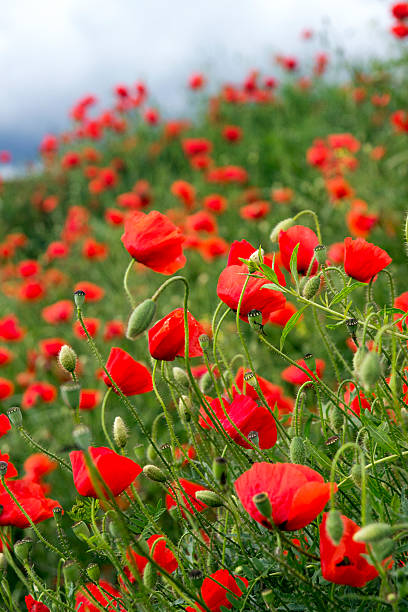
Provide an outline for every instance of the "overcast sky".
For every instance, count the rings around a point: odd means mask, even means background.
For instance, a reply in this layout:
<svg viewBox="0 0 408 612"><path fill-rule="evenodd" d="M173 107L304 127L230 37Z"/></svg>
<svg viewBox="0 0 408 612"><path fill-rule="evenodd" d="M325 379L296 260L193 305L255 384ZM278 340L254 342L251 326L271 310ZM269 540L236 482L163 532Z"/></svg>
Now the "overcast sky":
<svg viewBox="0 0 408 612"><path fill-rule="evenodd" d="M393 43L387 32L391 23L388 0L82 0L16 0L2 3L0 22L0 71L2 84L0 100L0 149L10 149L16 161L33 157L39 141L44 133L63 130L67 125L67 111L82 94L93 93L106 101L114 83L122 82L132 84L139 79L145 80L155 99L164 110L174 115L182 113L185 103L185 83L191 71L202 70L208 72L214 82L241 79L249 69L257 67L272 75L279 74L272 58L277 53L295 54L306 62L317 51L326 50L323 40L319 35L309 44L299 39L302 28L310 28L317 32L328 31L332 49L340 44L348 54L361 57L388 53Z"/></svg>

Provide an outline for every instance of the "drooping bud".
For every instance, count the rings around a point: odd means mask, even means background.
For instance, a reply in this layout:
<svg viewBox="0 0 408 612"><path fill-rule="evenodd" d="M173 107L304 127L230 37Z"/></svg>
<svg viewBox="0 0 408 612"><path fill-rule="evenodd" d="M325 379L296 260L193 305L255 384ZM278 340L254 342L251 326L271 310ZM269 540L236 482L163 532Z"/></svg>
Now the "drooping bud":
<svg viewBox="0 0 408 612"><path fill-rule="evenodd" d="M74 292L74 301L77 308L79 309L83 306L85 299L86 293L82 290L78 290Z"/></svg>
<svg viewBox="0 0 408 612"><path fill-rule="evenodd" d="M87 574L91 581L95 582L99 582L100 574L100 570L99 566L95 563L92 563L87 566L86 571Z"/></svg>
<svg viewBox="0 0 408 612"><path fill-rule="evenodd" d="M77 562L73 560L68 560L63 566L63 573L65 581L69 584L77 584L80 578L80 567Z"/></svg>
<svg viewBox="0 0 408 612"><path fill-rule="evenodd" d="M167 479L165 473L158 467L154 465L149 464L143 467L143 473L151 480L156 482L160 482L164 483Z"/></svg>
<svg viewBox="0 0 408 612"><path fill-rule="evenodd" d="M134 455L138 462L140 462L144 459L145 455L145 449L143 444L139 444L135 446L134 445L133 451Z"/></svg>
<svg viewBox="0 0 408 612"><path fill-rule="evenodd" d="M18 541L14 544L14 552L17 558L23 563L28 561L33 544L33 541L29 538L25 538Z"/></svg>
<svg viewBox="0 0 408 612"><path fill-rule="evenodd" d="M334 545L338 546L341 540L344 531L344 527L341 515L339 511L335 509L331 509L328 514L326 524L326 530L327 534Z"/></svg>
<svg viewBox="0 0 408 612"><path fill-rule="evenodd" d="M112 513L111 518L109 522L109 531L112 536L117 539L122 539L126 540L127 536L126 529L121 521L120 521L115 513Z"/></svg>
<svg viewBox="0 0 408 612"><path fill-rule="evenodd" d="M325 265L327 257L326 255L327 251L326 247L324 245L320 244L315 247L314 248L315 257L317 261L320 265Z"/></svg>
<svg viewBox="0 0 408 612"><path fill-rule="evenodd" d="M381 364L379 355L374 351L369 351L366 355L360 367L359 372L359 376L363 385L366 390L370 390L375 386L381 375Z"/></svg>
<svg viewBox="0 0 408 612"><path fill-rule="evenodd" d="M223 457L216 457L213 461L212 468L213 474L215 479L221 486L225 486L227 481L227 460Z"/></svg>
<svg viewBox="0 0 408 612"><path fill-rule="evenodd" d="M364 345L360 345L357 350L354 354L353 359L353 369L355 376L359 376L360 369L363 362L365 358L368 353L368 349Z"/></svg>
<svg viewBox="0 0 408 612"><path fill-rule="evenodd" d="M90 536L90 532L88 527L84 521L79 521L72 526L72 529L76 537L81 540L84 538L89 538Z"/></svg>
<svg viewBox="0 0 408 612"><path fill-rule="evenodd" d="M213 382L211 376L209 372L205 372L203 376L200 378L199 385L201 391L205 394L209 394L212 388L213 384Z"/></svg>
<svg viewBox="0 0 408 612"><path fill-rule="evenodd" d="M147 448L146 454L148 459L152 462L156 461L158 454L155 448L152 444L149 444Z"/></svg>
<svg viewBox="0 0 408 612"><path fill-rule="evenodd" d="M303 297L309 300L316 296L320 288L321 280L320 276L317 275L312 277L308 280L304 286L302 293Z"/></svg>
<svg viewBox="0 0 408 612"><path fill-rule="evenodd" d="M60 390L62 398L66 406L73 410L77 410L80 402L81 387L78 383L70 382L60 386Z"/></svg>
<svg viewBox="0 0 408 612"><path fill-rule="evenodd" d="M372 523L367 525L354 534L353 539L356 542L361 542L368 543L377 542L389 537L392 535L393 531L392 527L390 525L383 523Z"/></svg>
<svg viewBox="0 0 408 612"><path fill-rule="evenodd" d="M268 494L264 491L253 496L253 501L256 507L260 514L266 518L270 519L272 515L272 506Z"/></svg>
<svg viewBox="0 0 408 612"><path fill-rule="evenodd" d="M130 316L127 327L126 336L129 339L134 340L150 326L156 311L156 302L149 298L145 300L134 309Z"/></svg>
<svg viewBox="0 0 408 612"><path fill-rule="evenodd" d="M89 428L82 424L74 428L73 433L73 437L76 444L79 448L86 451L91 444L91 433Z"/></svg>
<svg viewBox="0 0 408 612"><path fill-rule="evenodd" d="M219 507L225 505L222 499L219 495L212 491L204 490L196 491L195 495L196 499L201 502L208 506L213 507Z"/></svg>
<svg viewBox="0 0 408 612"><path fill-rule="evenodd" d="M248 320L250 327L259 333L261 331L262 327L262 312L258 310L254 309L248 313Z"/></svg>
<svg viewBox="0 0 408 612"><path fill-rule="evenodd" d="M154 587L156 583L157 579L157 571L154 565L150 562L145 566L143 574L143 583L146 588L150 590L152 590Z"/></svg>
<svg viewBox="0 0 408 612"><path fill-rule="evenodd" d="M60 350L58 356L58 360L61 367L69 373L73 373L75 370L77 362L77 356L74 350L68 345L63 345Z"/></svg>
<svg viewBox="0 0 408 612"><path fill-rule="evenodd" d="M18 428L22 426L22 413L20 408L18 407L12 407L7 411L7 415L12 425L18 429Z"/></svg>
<svg viewBox="0 0 408 612"><path fill-rule="evenodd" d="M201 348L204 352L207 351L210 347L210 339L208 335L206 334L201 334L198 339Z"/></svg>
<svg viewBox="0 0 408 612"><path fill-rule="evenodd" d="M353 481L357 486L361 486L362 478L362 469L360 464L359 463L355 463L352 467L351 472L351 477Z"/></svg>
<svg viewBox="0 0 408 612"><path fill-rule="evenodd" d="M273 242L277 242L281 231L287 231L293 225L294 221L292 218L287 218L276 224L272 231L270 235L270 240Z"/></svg>
<svg viewBox="0 0 408 612"><path fill-rule="evenodd" d="M299 436L295 436L291 441L290 446L290 458L292 463L297 464L304 464L306 457L306 453L303 438Z"/></svg>
<svg viewBox="0 0 408 612"><path fill-rule="evenodd" d="M114 421L113 428L113 435L115 443L119 448L123 448L126 446L128 438L128 434L126 426L123 420L120 416L117 416Z"/></svg>
<svg viewBox="0 0 408 612"><path fill-rule="evenodd" d="M175 382L180 386L183 391L188 391L190 387L190 382L187 373L182 368L175 366L172 371Z"/></svg>
<svg viewBox="0 0 408 612"><path fill-rule="evenodd" d="M331 428L337 433L340 432L344 424L344 412L337 406L333 405L329 410L329 420Z"/></svg>

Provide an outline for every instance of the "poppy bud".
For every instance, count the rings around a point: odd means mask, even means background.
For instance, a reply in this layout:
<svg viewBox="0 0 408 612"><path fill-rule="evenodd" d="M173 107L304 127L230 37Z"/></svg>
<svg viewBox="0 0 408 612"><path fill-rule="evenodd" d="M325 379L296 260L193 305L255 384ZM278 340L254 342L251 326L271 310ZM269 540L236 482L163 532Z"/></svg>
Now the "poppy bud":
<svg viewBox="0 0 408 612"><path fill-rule="evenodd" d="M191 419L191 412L190 412L192 405L191 399L188 396L185 395L181 396L178 403L178 407L181 418L184 417L184 418L188 423Z"/></svg>
<svg viewBox="0 0 408 612"><path fill-rule="evenodd" d="M176 383L181 387L183 391L188 391L190 386L190 383L188 377L186 373L182 368L178 367L173 367L172 374L173 372L173 377Z"/></svg>
<svg viewBox="0 0 408 612"><path fill-rule="evenodd" d="M304 464L306 458L306 454L305 449L303 438L299 436L295 436L291 441L290 448L290 458L292 463L297 464Z"/></svg>
<svg viewBox="0 0 408 612"><path fill-rule="evenodd" d="M6 473L8 468L8 462L4 461L0 461L0 476L5 476Z"/></svg>
<svg viewBox="0 0 408 612"><path fill-rule="evenodd" d="M333 405L329 411L329 420L331 428L337 433L341 430L344 424L344 412L336 406Z"/></svg>
<svg viewBox="0 0 408 612"><path fill-rule="evenodd" d="M261 247L260 249L254 251L249 257L249 261L253 263L258 264L262 263L264 255L264 251Z"/></svg>
<svg viewBox="0 0 408 612"><path fill-rule="evenodd" d="M325 265L326 261L326 254L327 250L325 246L320 244L315 247L314 248L315 257L319 264L321 265Z"/></svg>
<svg viewBox="0 0 408 612"><path fill-rule="evenodd" d="M127 538L126 530L123 525L121 521L119 520L114 512L112 512L111 519L109 523L109 531L112 536L116 539L122 539L126 540Z"/></svg>
<svg viewBox="0 0 408 612"><path fill-rule="evenodd" d="M213 461L212 467L213 475L216 480L220 485L225 486L227 479L227 460L223 457L216 457Z"/></svg>
<svg viewBox="0 0 408 612"><path fill-rule="evenodd" d="M17 428L22 427L22 413L20 408L18 407L12 407L7 411L7 415L12 425Z"/></svg>
<svg viewBox="0 0 408 612"><path fill-rule="evenodd" d="M351 472L351 477L353 481L357 486L361 486L362 478L362 469L360 464L359 463L355 463L352 467Z"/></svg>
<svg viewBox="0 0 408 612"><path fill-rule="evenodd" d="M381 364L379 355L375 351L370 351L365 357L361 365L359 370L359 374L361 381L363 385L366 390L373 388L376 384L381 375Z"/></svg>
<svg viewBox="0 0 408 612"><path fill-rule="evenodd" d="M145 455L145 449L143 445L141 444L134 446L133 451L134 455L138 461L139 462L143 460Z"/></svg>
<svg viewBox="0 0 408 612"><path fill-rule="evenodd" d="M395 546L395 542L390 538L385 538L371 544L371 549L373 553L377 560L377 561L381 562L388 557L394 552Z"/></svg>
<svg viewBox="0 0 408 612"><path fill-rule="evenodd" d="M149 461L156 461L158 455L156 450L154 446L151 444L149 444L147 448L147 450L146 454Z"/></svg>
<svg viewBox="0 0 408 612"><path fill-rule="evenodd" d="M77 409L80 403L80 399L81 389L80 385L77 383L70 382L63 385L60 388L61 395L65 405L73 410Z"/></svg>
<svg viewBox="0 0 408 612"><path fill-rule="evenodd" d="M327 518L326 525L326 530L327 534L334 545L338 546L341 540L344 531L344 527L340 512L334 509L329 511Z"/></svg>
<svg viewBox="0 0 408 612"><path fill-rule="evenodd" d="M72 526L72 529L76 537L81 540L84 538L89 538L90 536L90 532L88 528L88 527L84 521L79 521Z"/></svg>
<svg viewBox="0 0 408 612"><path fill-rule="evenodd" d="M61 367L68 372L72 374L75 370L77 361L77 356L74 350L68 345L63 345L60 350L58 356L58 360Z"/></svg>
<svg viewBox="0 0 408 612"><path fill-rule="evenodd" d="M144 301L136 307L131 314L128 322L126 334L126 338L133 340L142 333L150 326L156 311L156 302L149 298Z"/></svg>
<svg viewBox="0 0 408 612"><path fill-rule="evenodd" d="M14 552L17 558L23 563L24 563L28 560L33 544L32 540L28 538L23 539L18 541L14 544Z"/></svg>
<svg viewBox="0 0 408 612"><path fill-rule="evenodd" d="M167 480L166 476L163 471L159 468L157 466L148 464L148 465L144 466L143 471L143 472L150 480L163 483Z"/></svg>
<svg viewBox="0 0 408 612"><path fill-rule="evenodd" d="M210 340L209 336L205 334L201 334L198 339L201 349L204 351L208 350L210 347Z"/></svg>
<svg viewBox="0 0 408 612"><path fill-rule="evenodd" d="M75 561L71 560L66 562L63 566L63 573L65 581L70 584L78 584L80 577L80 565Z"/></svg>
<svg viewBox="0 0 408 612"><path fill-rule="evenodd" d="M150 590L153 589L156 583L157 579L157 572L155 568L152 563L148 562L144 569L143 576L143 583L146 588Z"/></svg>
<svg viewBox="0 0 408 612"><path fill-rule="evenodd" d="M91 435L90 431L88 427L84 425L78 425L73 431L73 437L76 444L79 448L83 450L87 450L91 443Z"/></svg>
<svg viewBox="0 0 408 612"><path fill-rule="evenodd" d="M286 231L292 226L294 222L292 218L287 218L278 223L273 229L270 235L270 240L273 242L277 242L281 231Z"/></svg>
<svg viewBox="0 0 408 612"><path fill-rule="evenodd" d="M309 300L316 296L320 288L321 280L320 276L312 276L306 283L303 288L302 293L303 297Z"/></svg>
<svg viewBox="0 0 408 612"><path fill-rule="evenodd" d="M262 327L262 312L258 310L254 309L248 313L248 321L252 329L253 329L258 332L259 332Z"/></svg>
<svg viewBox="0 0 408 612"><path fill-rule="evenodd" d="M99 582L100 574L100 570L99 566L95 563L92 563L87 566L86 571L87 574L91 581L95 582Z"/></svg>
<svg viewBox="0 0 408 612"><path fill-rule="evenodd" d="M205 394L209 394L212 388L213 382L211 376L209 372L205 372L203 376L201 378L199 384L200 390Z"/></svg>
<svg viewBox="0 0 408 612"><path fill-rule="evenodd" d="M7 568L7 560L4 554L2 553L0 553L0 575L1 577L1 573L5 572Z"/></svg>
<svg viewBox="0 0 408 612"><path fill-rule="evenodd" d="M86 294L85 293L83 290L78 290L74 292L74 301L77 308L79 309L83 306L85 299Z"/></svg>
<svg viewBox="0 0 408 612"><path fill-rule="evenodd" d="M113 428L113 435L115 443L119 448L125 448L128 438L128 434L126 426L123 420L120 416L117 416L114 421Z"/></svg>
<svg viewBox="0 0 408 612"><path fill-rule="evenodd" d="M195 497L198 501L203 503L208 506L213 507L219 507L224 505L223 501L218 494L212 491L206 490L200 490L195 493Z"/></svg>
<svg viewBox="0 0 408 612"><path fill-rule="evenodd" d="M356 542L361 542L368 543L377 542L389 537L392 535L393 531L392 527L390 525L383 523L372 523L367 525L354 534L353 539Z"/></svg>
<svg viewBox="0 0 408 612"><path fill-rule="evenodd" d="M354 354L353 359L353 367L354 373L357 377L359 373L361 365L365 358L368 353L368 349L363 345L360 345L357 350Z"/></svg>
<svg viewBox="0 0 408 612"><path fill-rule="evenodd" d="M268 494L264 491L253 496L253 501L256 507L260 514L266 518L271 518L272 514L272 508L270 500Z"/></svg>
<svg viewBox="0 0 408 612"><path fill-rule="evenodd" d="M138 539L137 541L137 545L139 549L139 552L140 554L145 556L150 554L150 549L148 543L143 539Z"/></svg>

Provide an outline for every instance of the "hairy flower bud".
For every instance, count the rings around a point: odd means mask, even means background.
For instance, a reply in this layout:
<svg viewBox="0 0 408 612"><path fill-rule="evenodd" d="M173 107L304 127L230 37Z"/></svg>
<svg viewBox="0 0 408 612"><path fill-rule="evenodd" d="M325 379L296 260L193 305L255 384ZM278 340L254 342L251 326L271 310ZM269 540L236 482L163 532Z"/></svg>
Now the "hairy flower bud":
<svg viewBox="0 0 408 612"><path fill-rule="evenodd" d="M377 542L389 537L392 535L393 531L392 527L390 525L383 523L372 523L367 525L354 534L353 539L356 542L361 542L368 543Z"/></svg>
<svg viewBox="0 0 408 612"><path fill-rule="evenodd" d="M338 546L341 540L344 531L344 527L340 512L335 509L329 511L327 518L326 525L326 530L327 534L334 545Z"/></svg>
<svg viewBox="0 0 408 612"><path fill-rule="evenodd" d="M127 327L126 336L129 339L133 340L146 330L150 326L156 311L156 302L149 298L145 300L140 304L136 306L130 316Z"/></svg>
<svg viewBox="0 0 408 612"><path fill-rule="evenodd" d="M77 355L73 349L68 345L63 345L60 350L58 356L58 360L61 367L69 373L73 373L75 370L77 362Z"/></svg>
<svg viewBox="0 0 408 612"><path fill-rule="evenodd" d="M29 538L25 538L18 541L14 544L14 552L17 558L24 564L29 558L31 550L33 545L33 541Z"/></svg>
<svg viewBox="0 0 408 612"><path fill-rule="evenodd" d="M281 231L286 231L293 225L294 221L292 218L287 218L276 224L272 231L270 235L270 240L273 242L277 242Z"/></svg>
<svg viewBox="0 0 408 612"><path fill-rule="evenodd" d="M150 590L153 589L156 583L157 579L157 571L154 565L150 562L145 566L143 574L143 583L146 588Z"/></svg>
<svg viewBox="0 0 408 612"><path fill-rule="evenodd" d="M358 377L359 375L360 369L363 362L365 358L368 353L368 349L363 345L360 345L357 350L354 354L353 359L353 368L354 374Z"/></svg>
<svg viewBox="0 0 408 612"><path fill-rule="evenodd" d="M351 477L355 485L360 486L361 486L362 478L362 469L360 464L359 463L355 463L352 467L351 472Z"/></svg>
<svg viewBox="0 0 408 612"><path fill-rule="evenodd" d="M155 448L152 444L149 444L147 448L146 454L149 461L153 462L156 461L158 454Z"/></svg>
<svg viewBox="0 0 408 612"><path fill-rule="evenodd" d="M317 275L312 277L308 280L304 286L302 293L304 298L310 300L317 295L318 292L320 288L321 280L320 276Z"/></svg>
<svg viewBox="0 0 408 612"><path fill-rule="evenodd" d="M337 433L341 430L344 424L344 412L337 406L333 405L329 410L329 420L331 428Z"/></svg>
<svg viewBox="0 0 408 612"><path fill-rule="evenodd" d="M190 387L190 382L187 373L182 368L175 366L172 370L174 381L180 386L183 391L188 391Z"/></svg>
<svg viewBox="0 0 408 612"><path fill-rule="evenodd" d="M303 438L299 436L295 436L291 441L290 446L290 458L292 463L297 464L304 464L306 458L306 454L304 442Z"/></svg>
<svg viewBox="0 0 408 612"><path fill-rule="evenodd" d="M144 465L143 472L150 480L164 483L167 479L165 474L161 469L154 465L149 464L145 466Z"/></svg>
<svg viewBox="0 0 408 612"><path fill-rule="evenodd" d="M211 376L209 372L205 372L203 376L201 378L199 382L199 386L201 391L205 394L209 394L211 390L213 383Z"/></svg>
<svg viewBox="0 0 408 612"><path fill-rule="evenodd" d="M201 490L194 493L197 500L211 507L221 507L224 503L219 495L212 491L205 490Z"/></svg>
<svg viewBox="0 0 408 612"><path fill-rule="evenodd" d="M128 435L127 429L122 417L118 416L114 419L113 430L113 435L115 443L119 448L123 448L127 445Z"/></svg>
<svg viewBox="0 0 408 612"><path fill-rule="evenodd" d="M262 263L264 255L264 251L261 247L260 249L256 250L250 255L249 260L249 261L253 263L258 264Z"/></svg>
<svg viewBox="0 0 408 612"><path fill-rule="evenodd" d="M381 364L379 355L375 351L370 351L365 357L360 367L359 372L359 376L363 385L366 390L372 389L376 384L380 377L382 372L381 369Z"/></svg>
<svg viewBox="0 0 408 612"><path fill-rule="evenodd" d="M272 514L272 506L268 494L264 491L253 496L253 501L256 507L260 514L266 518L271 518Z"/></svg>

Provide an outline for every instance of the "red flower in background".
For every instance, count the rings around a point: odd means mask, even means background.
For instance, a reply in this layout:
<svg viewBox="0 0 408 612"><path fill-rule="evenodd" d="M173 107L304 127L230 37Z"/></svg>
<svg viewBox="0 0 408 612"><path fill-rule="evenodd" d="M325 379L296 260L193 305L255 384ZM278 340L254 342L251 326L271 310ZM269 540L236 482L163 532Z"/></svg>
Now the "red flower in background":
<svg viewBox="0 0 408 612"><path fill-rule="evenodd" d="M319 243L317 236L313 230L304 226L296 225L291 227L286 231L281 231L279 235L279 247L283 266L290 272L290 261L294 248L299 244L297 255L297 269L299 273L306 274L308 270L314 254L314 249ZM311 275L315 274L318 267L316 259L311 267Z"/></svg>
<svg viewBox="0 0 408 612"><path fill-rule="evenodd" d="M100 391L93 389L81 389L79 409L82 410L93 410L97 405L100 401L101 395Z"/></svg>
<svg viewBox="0 0 408 612"><path fill-rule="evenodd" d="M320 549L321 567L323 578L336 584L348 585L355 587L362 587L378 576L378 572L374 566L368 562L364 555L368 555L367 546L363 543L354 542L353 537L361 528L350 519L343 515L341 517L343 525L343 534L340 543L336 546L331 540L326 530L326 526L328 514L325 512L320 528Z"/></svg>
<svg viewBox="0 0 408 612"><path fill-rule="evenodd" d="M72 319L74 308L73 302L70 300L62 300L42 309L42 316L45 321L50 324L56 325L57 324L64 323Z"/></svg>
<svg viewBox="0 0 408 612"><path fill-rule="evenodd" d="M208 490L203 486L197 484L186 479L180 478L177 482L173 482L167 493L165 501L167 510L171 510L173 508L178 506L173 489L177 494L177 498L181 498L182 502L180 505L183 517L185 517L185 509L192 514L203 511L208 507L203 503L198 501L195 497L195 493L198 491L203 491Z"/></svg>
<svg viewBox="0 0 408 612"><path fill-rule="evenodd" d="M118 454L106 447L89 447L89 451L94 465L104 482L111 492L115 497L124 491L135 479L142 472L141 468L137 463L126 457ZM83 451L73 451L69 454L72 467L74 484L79 494L95 498L100 498L95 489L89 472L86 466ZM107 493L104 489L104 484L100 481L96 483L107 498Z"/></svg>
<svg viewBox="0 0 408 612"><path fill-rule="evenodd" d="M293 399L285 397L283 394L283 389L279 386L272 383L260 376L256 374L256 380L262 393L264 395L269 407L273 410L278 409L279 416L286 414L291 413L293 409L294 403ZM236 374L235 383L236 386L241 392L257 401L261 400L256 389L255 376L248 381L244 380L245 369L241 367Z"/></svg>
<svg viewBox="0 0 408 612"><path fill-rule="evenodd" d="M24 335L24 330L20 327L19 322L17 318L14 314L9 314L0 319L0 338L7 341L17 341L21 340Z"/></svg>
<svg viewBox="0 0 408 612"><path fill-rule="evenodd" d="M187 228L191 231L204 231L209 233L213 233L217 231L217 223L213 215L206 211L200 211L196 213L187 217L186 224Z"/></svg>
<svg viewBox="0 0 408 612"><path fill-rule="evenodd" d="M12 395L13 395L14 391L14 386L13 382L5 378L0 378L0 400L2 400L6 399Z"/></svg>
<svg viewBox="0 0 408 612"><path fill-rule="evenodd" d="M371 411L371 405L369 401L361 390L357 395L355 390L356 388L353 383L349 383L346 387L344 394L344 399L345 403L349 406L349 414L355 414L360 417L361 409L366 409Z"/></svg>
<svg viewBox="0 0 408 612"><path fill-rule="evenodd" d="M92 595L92 596L100 605L96 606L86 590L80 591L76 594L75 602L76 610L82 610L85 612L100 612L100 607L101 606L105 609L106 612L126 612L126 608L119 604L119 608L116 600L122 598L121 593L110 584L108 582L100 580L99 583L99 587L92 583L85 584L86 588ZM112 605L108 603L112 601Z"/></svg>
<svg viewBox="0 0 408 612"><path fill-rule="evenodd" d="M190 76L189 81L189 85L190 89L194 90L198 90L203 88L206 82L205 79L204 75L201 73L194 73Z"/></svg>
<svg viewBox="0 0 408 612"><path fill-rule="evenodd" d="M312 379L321 378L324 372L325 366L324 360L318 359L315 360L316 364L316 373L311 370L303 359L297 360L297 364L306 370L309 374L309 375L304 372L298 367L294 365L289 366L281 372L282 379L293 384L297 385L301 385L308 381Z"/></svg>
<svg viewBox="0 0 408 612"><path fill-rule="evenodd" d="M330 497L330 491L331 483L325 483L322 476L312 469L303 465L284 463L269 464L271 463L255 463L235 481L234 487L243 506L252 518L266 527L271 528L269 521L259 513L252 498L257 494L263 492L267 493L272 507L272 521L280 529L287 531L297 530L303 528L316 518L324 508ZM334 485L336 491L338 486Z"/></svg>
<svg viewBox="0 0 408 612"><path fill-rule="evenodd" d="M147 539L150 555L153 547L153 558L158 564L162 568L169 573L173 573L178 567L178 563L172 552L167 546L165 539L161 539L158 543L157 541L162 537L160 534L156 534ZM130 563L132 558L142 576L145 568L148 563L148 559L145 557L136 553L133 549L129 548L126 554L126 557ZM133 571L134 566L130 564L129 566L125 566L124 570L130 581L133 584L136 580Z"/></svg>
<svg viewBox="0 0 408 612"><path fill-rule="evenodd" d="M14 357L14 353L11 351L6 347L0 346L0 367L6 365L12 361L13 361Z"/></svg>
<svg viewBox="0 0 408 612"><path fill-rule="evenodd" d="M157 272L168 275L172 274L184 266L186 262L182 249L184 238L180 229L175 226L166 216L157 211L153 211L147 214L137 211L125 220L125 230L122 236L122 241L129 254L137 261Z"/></svg>
<svg viewBox="0 0 408 612"><path fill-rule="evenodd" d="M57 461L51 459L43 453L34 453L27 458L24 463L25 478L34 482L40 483L41 480L44 476L53 471L58 467Z"/></svg>
<svg viewBox="0 0 408 612"><path fill-rule="evenodd" d="M77 283L74 287L74 292L79 291L85 291L85 302L95 302L99 301L103 298L105 294L105 290L100 286L90 282L86 281L82 281Z"/></svg>
<svg viewBox="0 0 408 612"><path fill-rule="evenodd" d="M24 409L29 409L36 405L39 400L45 403L52 403L56 399L57 395L57 390L54 385L44 382L35 382L30 384L24 392L21 402L21 407Z"/></svg>
<svg viewBox="0 0 408 612"><path fill-rule="evenodd" d="M20 287L18 293L18 298L23 301L29 301L40 300L45 294L45 289L44 285L41 281L33 280L26 280Z"/></svg>
<svg viewBox="0 0 408 612"><path fill-rule="evenodd" d="M178 308L159 321L148 331L149 347L149 351L153 358L166 361L173 361L178 356L185 357L184 309ZM200 335L205 334L205 330L199 322L189 312L187 313L189 336L189 357L197 357L203 354L198 340Z"/></svg>
<svg viewBox="0 0 408 612"><path fill-rule="evenodd" d="M227 205L227 199L220 195L216 194L212 194L205 197L203 201L203 207L208 210L216 214L221 214L226 211Z"/></svg>
<svg viewBox="0 0 408 612"><path fill-rule="evenodd" d="M359 237L366 238L377 223L379 219L379 215L372 213L368 213L368 206L366 202L362 200L354 200L351 204L351 209L347 214L346 218L348 227L352 234Z"/></svg>
<svg viewBox="0 0 408 612"><path fill-rule="evenodd" d="M149 370L142 364L134 360L127 352L120 348L115 347L111 349L108 360L106 364L106 368L113 380L125 396L130 396L150 392L153 388L151 375ZM102 377L105 383L108 387L112 387L112 383L104 372Z"/></svg>
<svg viewBox="0 0 408 612"><path fill-rule="evenodd" d="M227 141L232 142L236 142L242 139L243 133L242 129L238 126L232 125L228 125L223 128L222 133L223 138Z"/></svg>
<svg viewBox="0 0 408 612"><path fill-rule="evenodd" d="M231 575L227 569L220 569L204 579L201 589L201 596L207 607L213 612L221 612L221 608L232 609L233 605L226 596L233 594L240 598L243 594L243 589L248 586L248 581L245 577ZM186 609L187 612L195 612L196 608L189 606ZM205 609L197 602L198 609L203 611Z"/></svg>
<svg viewBox="0 0 408 612"><path fill-rule="evenodd" d="M18 274L23 278L27 278L39 274L41 270L39 263L35 260L26 260L21 262L18 266Z"/></svg>
<svg viewBox="0 0 408 612"><path fill-rule="evenodd" d="M6 434L7 432L11 430L11 424L9 419L7 415L5 414L1 414L0 417L0 438Z"/></svg>
<svg viewBox="0 0 408 612"><path fill-rule="evenodd" d="M100 326L100 320L96 318L92 317L83 317L83 322L87 331L91 337L96 336L99 330ZM79 320L74 322L73 329L74 333L77 338L86 338L86 334L84 330L80 321Z"/></svg>
<svg viewBox="0 0 408 612"><path fill-rule="evenodd" d="M241 207L240 211L240 215L243 219L250 220L255 220L264 218L268 214L270 210L270 206L269 202L265 201L256 201Z"/></svg>
<svg viewBox="0 0 408 612"><path fill-rule="evenodd" d="M392 15L397 19L400 20L407 19L408 17L408 3L406 2L401 2L394 4L391 8Z"/></svg>
<svg viewBox="0 0 408 612"><path fill-rule="evenodd" d="M281 309L275 311L270 314L267 322L282 327L284 327L289 320L297 311L296 307L292 303L286 302L285 306ZM303 315L301 315L299 321L302 319Z"/></svg>
<svg viewBox="0 0 408 612"><path fill-rule="evenodd" d="M27 607L27 612L50 612L50 610L46 605L39 601L34 599L31 595L27 595L25 598L25 602Z"/></svg>
<svg viewBox="0 0 408 612"><path fill-rule="evenodd" d="M349 237L344 240L345 251L344 258L344 268L347 275L361 282L367 283L381 271L391 263L392 259L384 250L377 246L366 241L362 238L353 239Z"/></svg>
<svg viewBox="0 0 408 612"><path fill-rule="evenodd" d="M7 485L31 519L36 524L45 520L53 517L53 508L61 506L57 501L45 497L42 487L38 484L24 478L17 480L8 480ZM3 508L0 518L0 525L4 526L8 525L17 527L21 529L27 528L31 525L1 484L0 484L0 503Z"/></svg>

